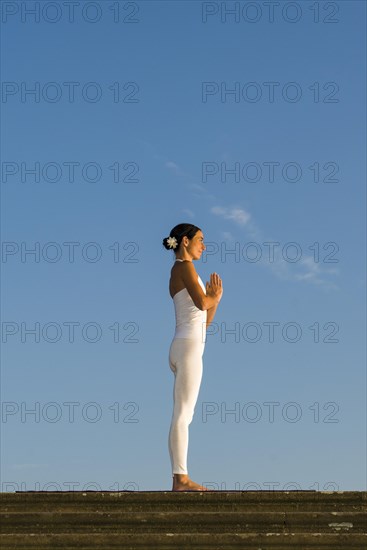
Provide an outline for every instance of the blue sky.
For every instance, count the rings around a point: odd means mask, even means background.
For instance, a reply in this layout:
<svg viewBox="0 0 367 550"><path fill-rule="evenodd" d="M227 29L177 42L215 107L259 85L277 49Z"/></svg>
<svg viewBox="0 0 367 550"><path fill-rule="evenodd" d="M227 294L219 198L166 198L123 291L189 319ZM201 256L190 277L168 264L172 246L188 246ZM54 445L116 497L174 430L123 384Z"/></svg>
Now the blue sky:
<svg viewBox="0 0 367 550"><path fill-rule="evenodd" d="M366 490L365 221L366 86L365 82L366 4L358 1L279 3L272 21L263 2L252 3L181 1L119 2L120 13L111 11L112 1L76 7L73 23L65 2L59 2L59 12L39 8L39 21L25 9L38 8L35 2L2 2L2 87L2 366L1 375L2 421L1 492L22 489L96 489L171 490L168 434L172 412L173 375L168 366L168 351L174 331L174 308L167 289L173 259L160 243L174 225L187 221L202 228L208 252L194 265L205 284L214 270L223 278L223 297L207 336L202 384L190 430L188 468L193 480L217 489L276 488ZM238 4L240 13L229 15L225 6Z"/></svg>

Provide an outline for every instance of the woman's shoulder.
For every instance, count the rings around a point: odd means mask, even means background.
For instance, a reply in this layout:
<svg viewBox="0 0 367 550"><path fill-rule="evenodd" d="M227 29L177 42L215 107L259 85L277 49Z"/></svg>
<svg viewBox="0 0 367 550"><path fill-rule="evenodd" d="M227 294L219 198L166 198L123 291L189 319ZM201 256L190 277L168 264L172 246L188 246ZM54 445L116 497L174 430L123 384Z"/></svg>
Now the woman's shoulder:
<svg viewBox="0 0 367 550"><path fill-rule="evenodd" d="M174 269L175 270L179 271L183 269L187 269L192 270L196 273L196 271L195 267L191 261L189 260L185 260L178 262L176 261L173 265L171 269L171 271L172 273Z"/></svg>

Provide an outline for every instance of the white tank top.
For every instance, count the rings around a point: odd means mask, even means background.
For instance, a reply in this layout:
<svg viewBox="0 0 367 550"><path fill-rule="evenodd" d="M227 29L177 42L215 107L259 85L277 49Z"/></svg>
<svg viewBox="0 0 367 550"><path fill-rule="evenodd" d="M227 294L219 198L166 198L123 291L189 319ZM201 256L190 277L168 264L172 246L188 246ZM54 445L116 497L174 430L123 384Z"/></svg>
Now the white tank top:
<svg viewBox="0 0 367 550"><path fill-rule="evenodd" d="M175 311L176 325L174 338L185 338L196 339L203 343L206 343L206 330L207 310L203 311L196 307L187 289L185 288L175 294L173 297ZM198 282L206 295L206 289L199 275L198 276ZM184 261L179 259L175 261Z"/></svg>

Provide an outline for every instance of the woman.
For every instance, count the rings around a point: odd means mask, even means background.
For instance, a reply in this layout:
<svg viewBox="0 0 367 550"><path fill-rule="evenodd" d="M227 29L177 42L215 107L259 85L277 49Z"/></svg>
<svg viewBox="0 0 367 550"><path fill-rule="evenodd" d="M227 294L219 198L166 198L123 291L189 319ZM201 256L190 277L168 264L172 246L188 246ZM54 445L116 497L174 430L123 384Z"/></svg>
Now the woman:
<svg viewBox="0 0 367 550"><path fill-rule="evenodd" d="M173 396L174 406L169 435L169 448L173 478L173 484L172 491L203 491L207 489L191 480L188 475L187 466L188 438L188 427L192 420L201 382L203 367L202 358L205 346L207 327L213 319L218 305L222 297L223 290L221 278L215 273L210 274L210 281L204 285L192 262L199 259L206 248L204 244L204 236L201 229L191 224L182 223L172 229L168 238L163 239L163 244L166 249L174 251L175 262L172 268L169 286L169 291L174 303L176 322L175 332L169 351L169 365L175 376Z"/></svg>

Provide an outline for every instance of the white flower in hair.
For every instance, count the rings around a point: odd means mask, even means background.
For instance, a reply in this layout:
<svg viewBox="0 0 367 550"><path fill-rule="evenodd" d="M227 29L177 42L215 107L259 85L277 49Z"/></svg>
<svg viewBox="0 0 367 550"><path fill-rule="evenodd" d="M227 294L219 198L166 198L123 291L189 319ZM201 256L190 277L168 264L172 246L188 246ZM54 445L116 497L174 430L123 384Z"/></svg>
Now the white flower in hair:
<svg viewBox="0 0 367 550"><path fill-rule="evenodd" d="M177 241L175 237L171 237L167 238L167 243L169 247L175 249L177 246Z"/></svg>

